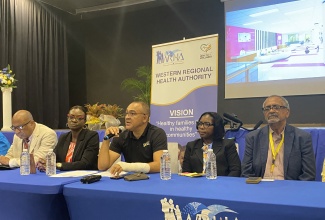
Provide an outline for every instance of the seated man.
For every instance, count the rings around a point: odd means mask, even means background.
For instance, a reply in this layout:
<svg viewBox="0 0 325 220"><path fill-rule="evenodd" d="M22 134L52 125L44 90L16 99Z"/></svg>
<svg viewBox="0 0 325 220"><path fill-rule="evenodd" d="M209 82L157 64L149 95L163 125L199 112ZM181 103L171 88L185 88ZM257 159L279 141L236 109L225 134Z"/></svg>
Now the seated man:
<svg viewBox="0 0 325 220"><path fill-rule="evenodd" d="M4 165L8 165L11 167L20 167L20 156L23 148L28 148L29 153L33 154L35 162L38 162L39 158L44 158L47 153L49 149L53 149L57 142L57 137L56 132L44 125L36 123L33 119L31 113L25 110L19 110L13 115L11 128L15 133L12 145L5 156L0 156L0 163Z"/></svg>
<svg viewBox="0 0 325 220"><path fill-rule="evenodd" d="M110 145L110 140L104 140L99 153L98 162L98 170L106 170L110 168L110 172L115 175L119 175L120 172L124 171L128 172L130 171L147 173L150 172L160 172L160 160L163 150L167 150L167 138L165 133L162 129L150 124L149 121L150 112L149 107L145 102L132 102L127 108L125 118L126 130L119 134L119 129L116 127L111 127L106 129L106 135L120 135L114 138ZM113 165L113 164L119 157L122 152L126 162L119 162Z"/></svg>
<svg viewBox="0 0 325 220"><path fill-rule="evenodd" d="M242 176L247 177L260 177L272 179L299 180L315 180L316 172L315 157L312 144L312 139L310 134L302 130L289 125L286 123L286 119L289 117L290 109L288 101L283 97L275 95L272 95L265 100L263 104L263 112L268 125L261 129L256 130L246 135L246 141L245 152L242 164Z"/></svg>
<svg viewBox="0 0 325 220"><path fill-rule="evenodd" d="M0 155L5 155L7 152L10 146L10 144L5 136L0 132Z"/></svg>

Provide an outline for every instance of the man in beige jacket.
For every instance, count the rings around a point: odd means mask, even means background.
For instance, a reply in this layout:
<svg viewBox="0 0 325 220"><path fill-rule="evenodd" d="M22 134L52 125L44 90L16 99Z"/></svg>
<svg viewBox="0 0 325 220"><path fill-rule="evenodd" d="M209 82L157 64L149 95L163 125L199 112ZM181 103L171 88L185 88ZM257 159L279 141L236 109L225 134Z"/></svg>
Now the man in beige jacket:
<svg viewBox="0 0 325 220"><path fill-rule="evenodd" d="M23 148L28 148L29 153L33 154L35 162L36 164L40 158L44 158L48 151L56 146L57 142L57 137L56 132L44 125L35 122L32 115L29 111L25 110L19 110L13 115L11 128L15 133L12 144L5 156L0 156L0 163L3 165L8 165L11 167L20 167L20 156Z"/></svg>

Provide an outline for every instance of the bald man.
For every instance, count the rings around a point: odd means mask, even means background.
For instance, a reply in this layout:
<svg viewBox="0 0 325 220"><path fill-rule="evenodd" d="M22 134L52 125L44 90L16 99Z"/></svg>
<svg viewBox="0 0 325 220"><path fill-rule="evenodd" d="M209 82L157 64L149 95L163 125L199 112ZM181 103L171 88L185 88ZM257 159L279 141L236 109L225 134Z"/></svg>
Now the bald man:
<svg viewBox="0 0 325 220"><path fill-rule="evenodd" d="M0 156L0 163L4 165L8 165L11 167L20 167L20 156L23 148L27 148L29 152L34 155L34 159L36 164L40 158L44 158L48 151L56 146L57 142L57 137L56 132L44 125L35 122L32 115L29 111L23 110L19 110L13 115L11 128L15 133L12 144L5 156Z"/></svg>
<svg viewBox="0 0 325 220"><path fill-rule="evenodd" d="M108 140L104 140L99 153L98 162L98 170L106 170L110 168L110 173L117 175L123 171L130 172L135 172L152 173L160 171L160 158L164 150L167 150L167 138L164 130L149 123L150 110L148 105L143 102L137 101L132 103L126 108L125 119L126 130L119 134L119 128L115 127L110 127L106 129L105 135L119 135L113 139L112 143ZM114 163L122 153L123 154L126 162L119 162L115 164Z"/></svg>
<svg viewBox="0 0 325 220"><path fill-rule="evenodd" d="M276 95L269 96L264 102L262 108L263 114L269 125L249 133L246 137L245 153L242 164L242 177L262 177L265 179L290 180L298 180L311 181L315 180L316 174L315 156L313 148L311 135L305 131L287 124L287 120L290 114L290 108L289 103L284 97Z"/></svg>

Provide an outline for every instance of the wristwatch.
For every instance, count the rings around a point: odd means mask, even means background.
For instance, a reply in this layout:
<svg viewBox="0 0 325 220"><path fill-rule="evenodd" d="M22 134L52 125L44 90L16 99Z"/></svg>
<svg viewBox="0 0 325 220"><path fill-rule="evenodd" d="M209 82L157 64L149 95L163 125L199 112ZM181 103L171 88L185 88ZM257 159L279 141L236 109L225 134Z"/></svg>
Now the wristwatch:
<svg viewBox="0 0 325 220"><path fill-rule="evenodd" d="M62 167L62 163L56 163L56 167L57 169L61 169Z"/></svg>

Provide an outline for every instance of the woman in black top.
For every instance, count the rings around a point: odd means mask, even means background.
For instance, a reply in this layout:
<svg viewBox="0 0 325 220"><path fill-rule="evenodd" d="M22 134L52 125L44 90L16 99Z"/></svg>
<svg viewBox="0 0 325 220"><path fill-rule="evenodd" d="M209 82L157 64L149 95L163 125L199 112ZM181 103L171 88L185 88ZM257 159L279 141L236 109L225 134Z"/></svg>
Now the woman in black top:
<svg viewBox="0 0 325 220"><path fill-rule="evenodd" d="M183 164L183 172L192 172L203 173L203 153L205 148L212 148L215 155L216 155L217 171L217 176L230 176L239 177L241 173L241 163L237 152L236 147L234 140L224 139L225 132L223 119L218 113L214 112L206 112L201 115L197 124L197 129L199 134L201 138L187 143L185 153Z"/></svg>
<svg viewBox="0 0 325 220"><path fill-rule="evenodd" d="M57 169L64 170L97 170L98 155L99 149L99 137L97 132L95 131L88 130L86 126L86 111L84 107L80 106L74 106L69 110L69 114L67 116L67 125L70 129L70 131L61 135L55 148L54 151L56 155L56 165ZM39 161L39 164L37 166L40 171L45 171L45 158Z"/></svg>

